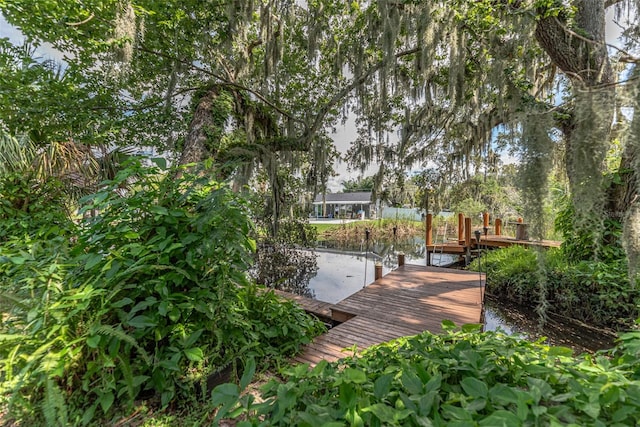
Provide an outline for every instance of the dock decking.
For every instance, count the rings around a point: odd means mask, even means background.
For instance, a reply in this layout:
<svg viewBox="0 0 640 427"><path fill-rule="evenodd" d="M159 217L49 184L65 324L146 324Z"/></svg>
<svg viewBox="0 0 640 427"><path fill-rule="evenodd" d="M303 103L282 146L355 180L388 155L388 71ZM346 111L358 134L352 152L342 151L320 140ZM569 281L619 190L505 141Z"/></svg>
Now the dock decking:
<svg viewBox="0 0 640 427"><path fill-rule="evenodd" d="M326 306L318 305L323 310L330 309L332 319L342 322L314 340L295 360L299 362L315 365L321 360L333 361L354 354L346 349L357 345L358 351L379 343L403 336L412 335L425 331L437 333L441 331L441 322L446 319L460 325L467 323L479 323L481 319L484 278L477 273L451 269L410 265L404 265L352 295L333 305ZM313 312L314 300L279 293L279 294L298 301L307 310Z"/></svg>
<svg viewBox="0 0 640 427"><path fill-rule="evenodd" d="M545 248L560 247L561 242L549 240L521 240L511 237L499 235L490 235L486 236L482 235L479 245L473 239L468 246L463 242L452 241L427 245L427 250L431 253L440 253L456 255L463 255L467 253L467 246L471 250L475 250L479 248L498 248L516 245L527 247L540 247Z"/></svg>

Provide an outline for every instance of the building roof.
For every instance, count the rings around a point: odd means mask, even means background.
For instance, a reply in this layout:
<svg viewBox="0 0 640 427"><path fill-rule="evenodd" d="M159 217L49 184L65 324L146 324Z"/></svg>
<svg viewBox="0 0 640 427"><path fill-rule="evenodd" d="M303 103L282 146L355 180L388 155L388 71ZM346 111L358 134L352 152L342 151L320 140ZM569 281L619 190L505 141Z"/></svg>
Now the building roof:
<svg viewBox="0 0 640 427"><path fill-rule="evenodd" d="M368 204L372 203L371 198L372 192L352 192L350 193L327 193L325 196L325 202L329 204ZM322 204L323 200L322 194L317 195L313 204Z"/></svg>

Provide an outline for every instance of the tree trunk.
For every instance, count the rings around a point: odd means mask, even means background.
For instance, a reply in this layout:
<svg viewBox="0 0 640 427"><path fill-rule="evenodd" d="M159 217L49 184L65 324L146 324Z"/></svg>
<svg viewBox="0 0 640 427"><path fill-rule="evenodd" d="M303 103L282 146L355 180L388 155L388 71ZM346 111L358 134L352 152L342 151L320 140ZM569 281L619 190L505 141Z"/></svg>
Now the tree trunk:
<svg viewBox="0 0 640 427"><path fill-rule="evenodd" d="M627 142L620 171L624 183L620 187L620 193L610 201L617 203L613 207L620 215L624 215L624 222L623 233L624 245L628 258L630 278L636 285L640 283L638 275L640 271L640 147L640 83L635 82L634 107L635 112L632 119L630 137ZM635 65L634 76L640 78L640 65Z"/></svg>
<svg viewBox="0 0 640 427"><path fill-rule="evenodd" d="M625 233L627 242L635 230L636 248L638 228L631 223L638 192L638 166L637 134L628 141L619 169L621 180L605 188L602 181L604 162L612 136L612 125L616 112L615 76L610 63L605 44L605 6L601 0L579 0L572 3L576 8L575 25L577 30L571 30L565 16L547 16L539 20L536 29L537 40L553 61L570 79L574 95L572 111L559 127L564 134L567 148L566 165L578 223L588 227L598 226L593 221L603 223L601 215L606 219L625 221ZM602 240L605 244L618 242L608 242L609 237ZM583 221L591 215L591 221ZM628 254L631 245L626 244ZM544 11L540 11L540 16L544 16Z"/></svg>
<svg viewBox="0 0 640 427"><path fill-rule="evenodd" d="M213 113L214 102L219 94L217 86L213 86L200 98L194 112L193 118L189 126L179 162L180 165L183 165L202 161L215 155L208 142L211 133L215 129L216 125Z"/></svg>

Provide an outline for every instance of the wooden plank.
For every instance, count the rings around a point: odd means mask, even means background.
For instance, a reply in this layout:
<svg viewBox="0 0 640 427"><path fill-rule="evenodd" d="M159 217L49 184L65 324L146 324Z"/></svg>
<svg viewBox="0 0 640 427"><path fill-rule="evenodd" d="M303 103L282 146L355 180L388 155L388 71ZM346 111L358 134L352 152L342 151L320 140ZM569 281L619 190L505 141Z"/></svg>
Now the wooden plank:
<svg viewBox="0 0 640 427"><path fill-rule="evenodd" d="M313 299L290 293L278 290L272 289L270 291L283 298L292 300L298 304L307 312L322 318L331 319L331 308L333 304L326 302Z"/></svg>

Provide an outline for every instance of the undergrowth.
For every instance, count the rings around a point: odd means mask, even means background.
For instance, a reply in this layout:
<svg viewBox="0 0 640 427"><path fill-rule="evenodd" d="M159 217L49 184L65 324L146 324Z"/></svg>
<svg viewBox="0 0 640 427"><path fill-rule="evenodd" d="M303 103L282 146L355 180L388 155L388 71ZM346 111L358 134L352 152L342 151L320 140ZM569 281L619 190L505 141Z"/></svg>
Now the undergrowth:
<svg viewBox="0 0 640 427"><path fill-rule="evenodd" d="M401 338L365 350L360 357L350 357L334 363L321 362L311 370L306 364L289 368L281 380L273 379L262 387L261 402L257 402L251 394L240 397L242 388L234 384L224 384L214 390L211 402L220 408L213 425L222 418L231 416L239 420L237 427L260 426L446 426L513 426L532 425L619 426L636 425L640 420L640 332L632 332L622 335L616 348L606 353L573 357L570 348L544 346L541 341L531 342L499 332L480 332L480 325L466 325L455 331L452 322L443 322L445 333L437 336L427 332L416 336Z"/></svg>
<svg viewBox="0 0 640 427"><path fill-rule="evenodd" d="M538 297L539 281L538 270L542 269L545 279L546 300L550 311L598 326L620 329L628 328L639 315L640 299L640 289L632 285L628 275L626 262L622 259L614 259L606 261L586 261L570 262L561 249L552 249L542 252L517 246L511 247L487 252L479 259L474 260L469 268L477 271L479 269L487 273L487 291L499 298L513 301L519 304L534 307L540 303Z"/></svg>
<svg viewBox="0 0 640 427"><path fill-rule="evenodd" d="M252 226L243 201L223 185L186 174L180 178L135 164L102 185L100 191L81 200L85 220L77 227L64 228L50 216L65 217L64 208L42 204L26 218L17 204L2 198L3 217L27 224L12 234L5 229L0 242L0 299L4 311L0 331L0 402L6 423L12 420L39 425L84 425L130 411L136 399L156 397L162 407L194 399L198 387L205 383L208 375L227 368L246 368L247 359L259 360L259 369L275 367L321 331L322 325L291 303L282 301L252 284L246 275L256 244L250 237Z"/></svg>

